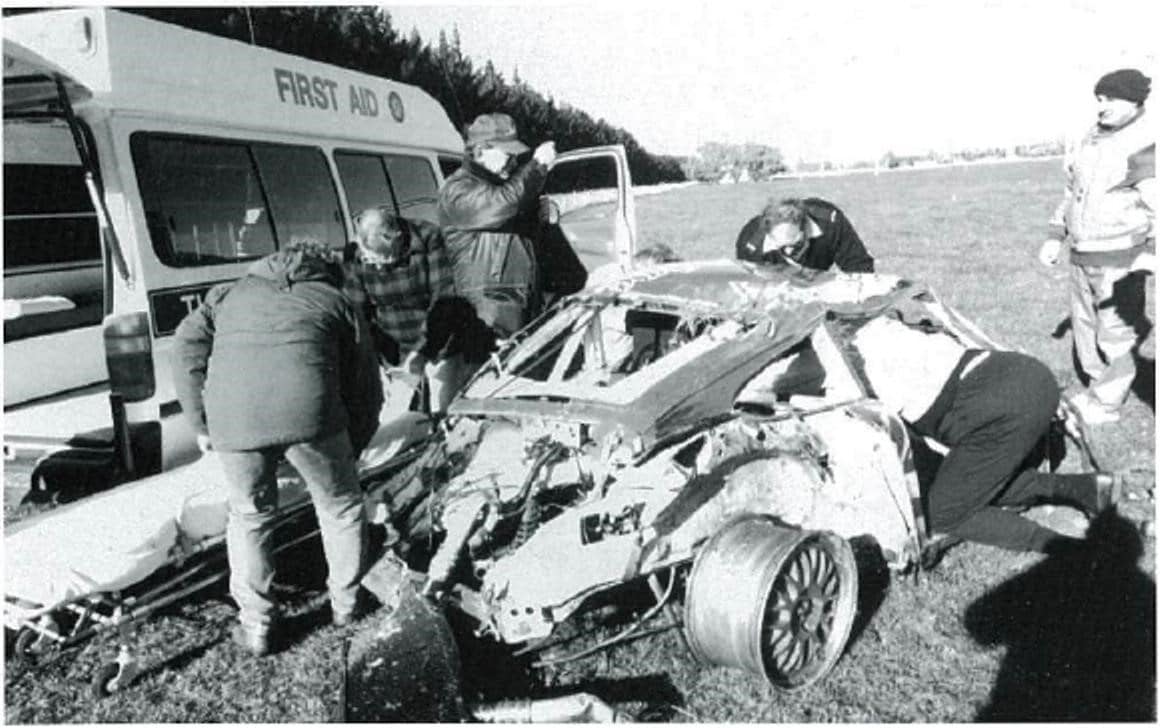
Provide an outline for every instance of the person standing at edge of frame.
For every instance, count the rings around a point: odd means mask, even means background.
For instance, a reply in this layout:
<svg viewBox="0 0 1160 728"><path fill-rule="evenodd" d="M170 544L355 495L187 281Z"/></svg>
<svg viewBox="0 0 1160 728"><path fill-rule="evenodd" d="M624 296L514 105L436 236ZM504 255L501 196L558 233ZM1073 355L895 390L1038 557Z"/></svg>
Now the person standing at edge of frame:
<svg viewBox="0 0 1160 728"><path fill-rule="evenodd" d="M230 570L229 591L240 609L232 640L257 657L274 649L278 614L274 592L273 526L280 505L276 470L283 455L303 478L317 513L323 548L329 572L327 581L334 625L345 626L356 618L359 585L367 558L367 520L356 465L357 454L369 443L377 427L383 396L367 323L342 292L343 275L338 253L317 242L292 242L286 248L254 262L242 279L210 289L203 303L185 317L175 332L173 366L177 395L204 451L216 451L225 479L228 497L227 554Z"/></svg>
<svg viewBox="0 0 1160 728"><path fill-rule="evenodd" d="M556 153L554 142L544 142L537 147L530 160L521 165L518 158L530 150L518 137L515 122L508 114L494 113L479 115L466 130L464 164L446 180L440 191L438 208L439 222L453 263L456 292L471 302L479 316L501 338L508 338L539 314L543 302L535 248L539 227L539 196Z"/></svg>
<svg viewBox="0 0 1160 728"><path fill-rule="evenodd" d="M1039 258L1046 266L1058 265L1065 242L1069 242L1070 274L1070 311L1075 362L1081 383L1088 389L1072 400L1089 426L1116 422L1137 372L1133 353L1148 327L1144 318L1145 272L1154 269L1155 131L1144 111L1152 80L1137 69L1120 69L1102 76L1094 87L1098 113L1096 125L1075 145L1067 150L1064 166L1067 180L1063 199L1051 220L1050 236L1041 246Z"/></svg>

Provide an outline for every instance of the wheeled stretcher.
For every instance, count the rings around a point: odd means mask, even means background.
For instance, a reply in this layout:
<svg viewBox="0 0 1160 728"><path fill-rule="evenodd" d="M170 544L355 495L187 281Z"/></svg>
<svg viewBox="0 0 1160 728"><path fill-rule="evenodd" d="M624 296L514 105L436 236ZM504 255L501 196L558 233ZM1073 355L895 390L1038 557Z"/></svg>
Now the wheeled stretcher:
<svg viewBox="0 0 1160 728"><path fill-rule="evenodd" d="M211 454L179 468L92 496L11 525L5 532L4 625L16 634L11 657L32 659L79 644L103 630L118 631L118 654L92 676L93 692L102 696L128 685L138 672L132 643L137 625L152 613L208 587L229 574L225 548L227 496L216 458ZM411 478L390 478L415 463L431 430L431 420L421 413L409 412L386 421L360 456L359 470L370 515L383 512L378 504L385 504L394 517L407 516L399 497L413 499ZM278 552L318 535L305 485L291 467L279 471L279 512L275 525ZM395 482L407 486L407 494L390 491Z"/></svg>

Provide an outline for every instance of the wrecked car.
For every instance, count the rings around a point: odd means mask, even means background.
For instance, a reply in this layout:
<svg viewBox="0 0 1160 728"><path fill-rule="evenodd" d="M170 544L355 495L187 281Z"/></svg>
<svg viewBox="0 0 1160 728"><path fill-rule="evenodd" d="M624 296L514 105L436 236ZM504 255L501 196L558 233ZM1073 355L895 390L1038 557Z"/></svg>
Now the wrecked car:
<svg viewBox="0 0 1160 728"><path fill-rule="evenodd" d="M916 569L927 540L914 461L912 435L899 417L873 398L849 351L848 323L893 315L916 326L937 327L973 347L998 346L921 284L887 275L810 274L722 260L645 266L598 283L559 302L539 325L527 328L486 364L454 400L423 468L403 491L422 498L422 506L392 503L392 512L424 514L418 536L433 546L421 584L412 588L432 611L457 610L473 620L477 635L529 651L549 642L555 630L591 602L594 595L635 580L648 582L659 608L680 596L684 639L699 660L748 670L781 689L796 690L825 677L841 656L855 619L859 576L851 541L872 543L892 570ZM356 657L350 675L368 685L378 680L371 660Z"/></svg>

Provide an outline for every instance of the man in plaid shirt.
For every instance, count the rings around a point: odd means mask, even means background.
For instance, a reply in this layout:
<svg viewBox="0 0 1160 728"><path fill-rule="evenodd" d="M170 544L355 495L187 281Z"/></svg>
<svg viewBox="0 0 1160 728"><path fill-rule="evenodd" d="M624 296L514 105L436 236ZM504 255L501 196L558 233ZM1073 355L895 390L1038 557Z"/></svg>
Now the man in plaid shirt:
<svg viewBox="0 0 1160 728"><path fill-rule="evenodd" d="M381 363L395 367L423 345L426 316L437 298L454 295L453 272L439 228L431 223L398 217L388 205L363 210L356 217L357 248L353 259L344 266L344 292L353 305L362 310L372 327L373 340Z"/></svg>

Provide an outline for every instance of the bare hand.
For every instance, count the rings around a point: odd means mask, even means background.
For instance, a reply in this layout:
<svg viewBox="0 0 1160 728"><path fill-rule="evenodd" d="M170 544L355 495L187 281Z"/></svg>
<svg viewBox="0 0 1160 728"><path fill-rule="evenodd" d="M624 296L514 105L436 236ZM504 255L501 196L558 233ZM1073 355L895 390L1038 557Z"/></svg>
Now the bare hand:
<svg viewBox="0 0 1160 728"><path fill-rule="evenodd" d="M1039 252L1039 259L1042 264L1046 266L1056 266L1060 261L1060 255L1062 247L1061 241L1052 238L1044 241Z"/></svg>
<svg viewBox="0 0 1160 728"><path fill-rule="evenodd" d="M1130 269L1133 271L1140 271L1155 274L1155 254L1150 252L1143 252L1138 255L1132 263Z"/></svg>
<svg viewBox="0 0 1160 728"><path fill-rule="evenodd" d="M533 154L534 159L545 167L551 166L555 160L557 155L554 141L548 141L540 144L535 150Z"/></svg>
<svg viewBox="0 0 1160 728"><path fill-rule="evenodd" d="M417 350L409 353L402 364L403 369L413 376L418 377L422 375L424 370L424 366L427 361L426 357Z"/></svg>

